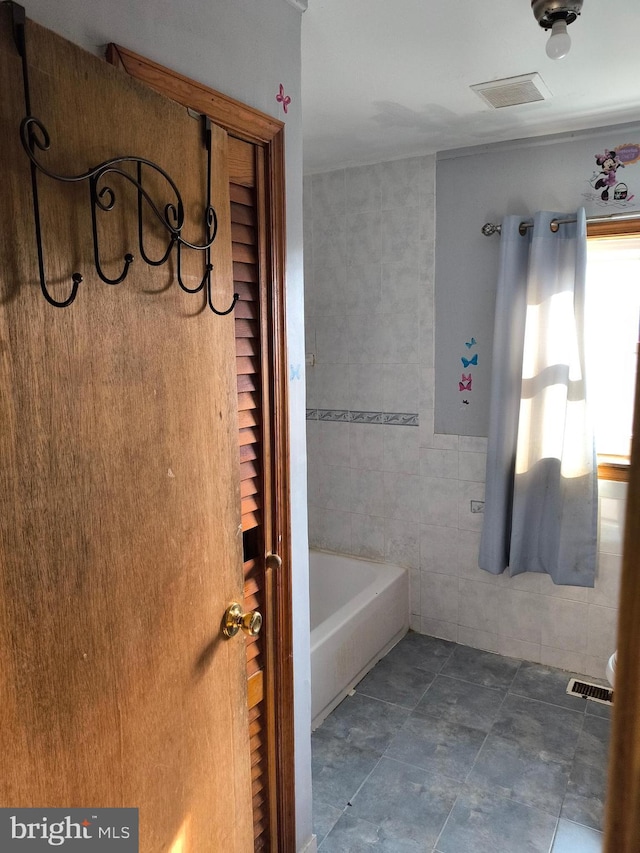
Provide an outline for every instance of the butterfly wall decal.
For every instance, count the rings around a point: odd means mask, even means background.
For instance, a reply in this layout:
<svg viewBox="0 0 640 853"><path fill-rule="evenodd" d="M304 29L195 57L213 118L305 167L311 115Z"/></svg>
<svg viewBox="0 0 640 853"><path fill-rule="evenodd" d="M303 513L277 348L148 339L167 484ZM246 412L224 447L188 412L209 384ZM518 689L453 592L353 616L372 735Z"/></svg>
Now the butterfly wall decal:
<svg viewBox="0 0 640 853"><path fill-rule="evenodd" d="M477 344L476 340L473 336L469 342L465 342L465 346L470 349Z"/></svg>
<svg viewBox="0 0 640 853"><path fill-rule="evenodd" d="M462 393L462 391L472 391L472 376L470 373L467 377L465 374L462 374L462 381L459 382L459 389Z"/></svg>
<svg viewBox="0 0 640 853"><path fill-rule="evenodd" d="M478 355L477 353L470 359L468 359L463 356L461 359L464 368L467 368L472 365L478 365Z"/></svg>
<svg viewBox="0 0 640 853"><path fill-rule="evenodd" d="M285 115L288 111L288 107L291 102L291 98L284 93L284 87L281 82L279 85L279 92L276 96L277 102L282 103L283 108Z"/></svg>

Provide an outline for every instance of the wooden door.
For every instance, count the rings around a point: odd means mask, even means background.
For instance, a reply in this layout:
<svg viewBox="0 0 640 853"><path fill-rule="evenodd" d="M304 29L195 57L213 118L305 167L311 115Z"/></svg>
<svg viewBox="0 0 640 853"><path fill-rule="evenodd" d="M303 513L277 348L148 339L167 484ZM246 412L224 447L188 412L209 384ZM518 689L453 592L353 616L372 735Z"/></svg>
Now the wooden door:
<svg viewBox="0 0 640 853"><path fill-rule="evenodd" d="M259 637L247 639L247 666L255 851L295 851L293 699L289 479L287 382L288 378L284 312L284 126L280 121L116 44L109 44L106 58L135 78L188 107L212 118L229 132L229 164L234 290L240 295L235 314L239 424L239 446L246 609L258 608L265 615L264 627Z"/></svg>
<svg viewBox="0 0 640 853"><path fill-rule="evenodd" d="M61 310L46 303L39 288L28 160L19 143L18 128L24 113L21 62L12 35L9 9L0 9L1 138L0 354L0 806L127 806L140 808L140 850L191 853L246 852L253 848L245 647L241 636L226 641L220 631L224 608L243 594L234 331L234 316L216 317L203 303L203 294L186 294L175 284L175 262L149 268L139 256L135 190L113 177L114 209L98 217L102 264L108 276L121 272L125 251L136 256L126 281L112 288L94 273L88 188L39 179L45 266L52 294L60 301L67 296L73 270L85 276L74 304ZM208 168L201 124L176 105L30 21L26 29L32 109L51 134L51 150L40 156L55 173L77 173L118 154L135 154L157 162L174 178L185 200L185 238L201 243ZM213 127L212 203L218 214L218 234L213 246L213 302L224 309L232 297L232 272L226 132ZM167 245L166 234L145 214L145 251L156 260ZM204 274L201 254L184 252L183 279L192 288ZM149 189L161 196L167 184L149 178ZM172 199L157 198L160 211Z"/></svg>

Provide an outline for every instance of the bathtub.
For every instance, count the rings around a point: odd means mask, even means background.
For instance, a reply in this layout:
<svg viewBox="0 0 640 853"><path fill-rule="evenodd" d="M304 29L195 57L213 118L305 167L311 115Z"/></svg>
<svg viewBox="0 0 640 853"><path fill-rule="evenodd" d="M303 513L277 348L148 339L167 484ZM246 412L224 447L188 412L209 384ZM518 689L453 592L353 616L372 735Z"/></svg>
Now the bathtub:
<svg viewBox="0 0 640 853"><path fill-rule="evenodd" d="M362 678L407 632L409 619L409 589L408 572L403 568L320 551L310 551L311 670L312 728L316 728Z"/></svg>

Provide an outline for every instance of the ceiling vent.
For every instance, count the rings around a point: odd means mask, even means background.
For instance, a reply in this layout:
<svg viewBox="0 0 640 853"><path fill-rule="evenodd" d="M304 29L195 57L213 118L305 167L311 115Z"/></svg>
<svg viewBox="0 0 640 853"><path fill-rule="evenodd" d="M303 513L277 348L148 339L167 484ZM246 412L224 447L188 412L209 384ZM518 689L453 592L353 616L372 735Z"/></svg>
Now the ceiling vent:
<svg viewBox="0 0 640 853"><path fill-rule="evenodd" d="M470 87L488 104L493 108L499 108L520 105L545 100L551 97L551 93L546 87L539 74L533 73L474 85Z"/></svg>

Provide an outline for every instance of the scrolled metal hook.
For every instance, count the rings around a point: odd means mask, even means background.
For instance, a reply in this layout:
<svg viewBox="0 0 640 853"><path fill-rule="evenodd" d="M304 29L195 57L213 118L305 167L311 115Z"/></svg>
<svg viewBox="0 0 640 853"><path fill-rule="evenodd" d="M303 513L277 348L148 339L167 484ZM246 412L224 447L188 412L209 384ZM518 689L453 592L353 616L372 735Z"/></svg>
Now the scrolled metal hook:
<svg viewBox="0 0 640 853"><path fill-rule="evenodd" d="M234 310L239 298L239 293L234 293L230 306L225 310L218 310L213 304L211 292L211 278L210 274L213 269L213 265L209 265L209 268L207 272L207 302L209 307L213 313L219 316L224 316L229 314Z"/></svg>
<svg viewBox="0 0 640 853"><path fill-rule="evenodd" d="M84 280L80 273L76 272L72 274L72 289L70 294L66 300L55 300L50 294L45 283L44 278L41 277L41 292L48 303L54 307L59 308L63 308L67 307L73 303L77 295L79 285Z"/></svg>
<svg viewBox="0 0 640 853"><path fill-rule="evenodd" d="M24 8L17 3L9 3L12 11L14 41L22 62L25 115L20 124L20 137L22 146L30 162L33 210L40 285L43 296L50 305L61 308L71 305L76 298L83 276L78 272L73 272L71 291L66 299L58 300L51 295L46 279L38 187L38 173L64 184L88 182L89 186L95 272L105 284L114 285L121 283L126 277L135 257L128 251L124 256L124 265L119 275L113 278L106 275L101 264L97 211L110 212L116 205L116 193L112 183L98 184L112 172L136 188L138 204L138 241L141 258L150 266L161 266L168 260L175 245L177 253L177 280L182 290L193 295L206 287L206 302L213 313L221 317L232 312L238 300L238 294L234 293L231 305L223 311L213 305L211 247L217 236L218 220L216 212L211 203L212 167L211 121L204 116L204 144L207 154L206 205L204 211L206 241L201 245L187 241L182 234L185 221L183 201L175 181L162 167L144 157L132 156L120 156L108 159L82 172L73 174L56 174L39 160L36 152L47 152L51 146L51 138L43 122L31 114ZM145 202L169 237L167 246L159 259L150 258L144 247L143 206ZM182 278L182 247L205 253L205 269L203 277L196 287L187 287ZM165 204L162 212L143 184L143 165L164 178L173 192L174 200ZM135 164L135 175L126 169Z"/></svg>

